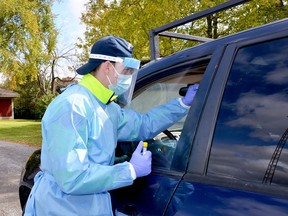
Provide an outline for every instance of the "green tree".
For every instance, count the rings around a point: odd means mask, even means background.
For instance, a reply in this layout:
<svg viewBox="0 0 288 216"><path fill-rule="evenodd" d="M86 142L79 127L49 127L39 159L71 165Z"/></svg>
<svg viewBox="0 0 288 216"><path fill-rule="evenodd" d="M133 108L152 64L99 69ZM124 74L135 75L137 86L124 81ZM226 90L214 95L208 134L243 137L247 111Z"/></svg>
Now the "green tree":
<svg viewBox="0 0 288 216"><path fill-rule="evenodd" d="M15 115L19 114L18 109L26 117L32 118L42 109L41 101L48 101L44 98L51 98L50 92L41 87L43 83L47 83L49 75L46 68L51 67L51 63L55 57L53 55L56 48L57 30L55 29L54 18L51 9L54 0L1 0L0 9L0 71L6 79L4 86L20 93L20 98L16 99L15 104ZM36 115L41 117L41 114Z"/></svg>
<svg viewBox="0 0 288 216"><path fill-rule="evenodd" d="M104 0L100 1L90 0L86 6L86 12L82 15L82 20L86 25L87 27L85 35L85 41L80 45L86 50L98 39L104 36L112 34L125 38L134 45L134 53L136 58L143 59L149 58L149 30L157 27L194 12L195 8L192 1L179 1L169 0L165 1L161 0L129 0L115 1L108 3ZM166 45L168 45L168 41Z"/></svg>
<svg viewBox="0 0 288 216"><path fill-rule="evenodd" d="M12 89L16 88L17 84L21 84L27 80L27 76L32 81L38 79L38 75L42 68L50 62L51 54L56 46L57 31L56 31L53 20L53 15L51 11L51 6L54 0L24 0L20 1L16 0L1 0L0 9L0 52L1 56L0 61L0 70L8 80L9 85Z"/></svg>
<svg viewBox="0 0 288 216"><path fill-rule="evenodd" d="M180 0L176 1L172 0L116 0L112 1L98 0L89 0L86 6L86 11L82 15L82 21L87 25L84 41L78 45L86 51L82 61L88 59L88 51L90 47L94 42L102 37L110 34L119 36L124 38L131 42L134 46L135 57L142 60L149 59L149 30L163 25L175 20L180 19L194 13L225 2L225 0ZM263 24L285 17L287 13L287 0L259 0L257 1L252 1L220 13L215 14L199 20L171 30L173 32L194 35L211 38L218 38L253 26L257 26ZM196 42L170 38L160 37L159 43L161 50L161 55L164 56L196 44Z"/></svg>
<svg viewBox="0 0 288 216"><path fill-rule="evenodd" d="M231 10L229 14L229 19L223 20L223 23L229 26L226 30L225 35L253 27L254 27L275 21L281 19L286 18L288 10L287 0L257 0L259 1L253 0L241 6Z"/></svg>
<svg viewBox="0 0 288 216"><path fill-rule="evenodd" d="M40 119L42 118L47 107L52 100L55 96L55 95L51 93L43 94L40 90L39 92L38 84L38 80L35 80L31 81L31 79L27 77L27 80L22 84L18 84L17 92L20 94L20 97L14 99L14 108L15 114L14 116L17 120L17 118L26 119Z"/></svg>

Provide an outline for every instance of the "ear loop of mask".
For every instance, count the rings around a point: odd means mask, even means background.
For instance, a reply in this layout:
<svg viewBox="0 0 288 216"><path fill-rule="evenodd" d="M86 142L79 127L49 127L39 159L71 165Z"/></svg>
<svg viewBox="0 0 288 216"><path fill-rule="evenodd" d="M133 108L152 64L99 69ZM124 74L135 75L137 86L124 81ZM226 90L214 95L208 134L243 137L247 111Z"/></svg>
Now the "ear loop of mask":
<svg viewBox="0 0 288 216"><path fill-rule="evenodd" d="M112 83L110 79L106 73L106 76L108 80L110 85L112 85Z"/></svg>
<svg viewBox="0 0 288 216"><path fill-rule="evenodd" d="M116 69L110 61L111 66L113 67L114 71L117 75L118 78L120 75L118 71Z"/></svg>
<svg viewBox="0 0 288 216"><path fill-rule="evenodd" d="M119 76L119 74L116 70L112 63L109 61L109 62L113 68L114 70L115 73L116 71L117 76ZM106 76L108 80L110 85L112 85L112 83L108 75L106 73ZM118 78L118 77L117 77L117 78Z"/></svg>

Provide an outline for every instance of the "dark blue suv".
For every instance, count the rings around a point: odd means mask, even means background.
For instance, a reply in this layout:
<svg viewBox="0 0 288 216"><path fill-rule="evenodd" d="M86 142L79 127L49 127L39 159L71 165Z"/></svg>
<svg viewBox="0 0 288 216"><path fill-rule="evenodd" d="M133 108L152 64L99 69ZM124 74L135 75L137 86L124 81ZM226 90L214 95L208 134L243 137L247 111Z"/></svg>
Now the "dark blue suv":
<svg viewBox="0 0 288 216"><path fill-rule="evenodd" d="M153 153L152 166L152 174L135 180L132 186L110 191L114 211L126 215L209 215L234 216L247 215L252 216L275 215L279 216L288 215L288 149L286 144L288 137L288 18L270 24L252 29L199 45L179 52L143 67L139 72L133 100L130 106L134 109L142 112L184 94L188 84L200 83L200 87L186 118L164 131L152 140L147 140L149 144L148 149ZM21 206L24 206L33 183L33 178L39 169L40 157L40 149L30 157L22 174L19 190ZM116 152L116 163L129 159L137 143L119 143Z"/></svg>

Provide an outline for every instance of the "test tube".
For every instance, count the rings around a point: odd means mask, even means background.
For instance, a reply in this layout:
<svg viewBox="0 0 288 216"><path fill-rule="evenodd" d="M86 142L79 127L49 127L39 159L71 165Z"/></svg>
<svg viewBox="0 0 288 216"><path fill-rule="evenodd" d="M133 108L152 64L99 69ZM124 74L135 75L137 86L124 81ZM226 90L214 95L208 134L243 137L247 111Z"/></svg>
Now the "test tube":
<svg viewBox="0 0 288 216"><path fill-rule="evenodd" d="M142 147L143 145L142 154L142 155L146 154L148 145L148 142L143 142Z"/></svg>

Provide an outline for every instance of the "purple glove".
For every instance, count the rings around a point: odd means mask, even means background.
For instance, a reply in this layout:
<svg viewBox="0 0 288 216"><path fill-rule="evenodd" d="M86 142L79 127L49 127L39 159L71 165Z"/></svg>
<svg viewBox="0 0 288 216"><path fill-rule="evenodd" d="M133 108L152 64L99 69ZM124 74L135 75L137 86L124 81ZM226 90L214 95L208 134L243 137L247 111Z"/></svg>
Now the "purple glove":
<svg viewBox="0 0 288 216"><path fill-rule="evenodd" d="M193 84L195 85L190 85L188 88L186 95L182 98L182 102L187 106L191 106L193 100L195 96L199 86L199 84Z"/></svg>
<svg viewBox="0 0 288 216"><path fill-rule="evenodd" d="M132 165L135 171L136 175L136 177L141 177L150 174L151 170L152 159L152 155L150 151L147 151L146 154L142 155L141 150L142 152L142 147L143 143L144 142L140 141L135 151L134 151L130 160L130 162Z"/></svg>

